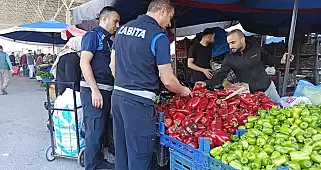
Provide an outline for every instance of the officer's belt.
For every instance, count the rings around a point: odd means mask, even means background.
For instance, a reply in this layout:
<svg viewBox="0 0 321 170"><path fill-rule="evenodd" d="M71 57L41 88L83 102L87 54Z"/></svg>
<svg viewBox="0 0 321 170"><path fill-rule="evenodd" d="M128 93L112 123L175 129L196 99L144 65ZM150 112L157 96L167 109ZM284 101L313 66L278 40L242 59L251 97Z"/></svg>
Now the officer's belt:
<svg viewBox="0 0 321 170"><path fill-rule="evenodd" d="M140 90L131 90L123 88L118 86L114 86L114 89L117 90L125 92L138 96L149 99L154 101L154 100L156 96L156 94L152 92Z"/></svg>
<svg viewBox="0 0 321 170"><path fill-rule="evenodd" d="M101 90L111 91L115 88L112 86L103 84L97 83L98 88ZM80 86L83 87L89 87L90 88L89 84L88 83L84 81L80 81Z"/></svg>

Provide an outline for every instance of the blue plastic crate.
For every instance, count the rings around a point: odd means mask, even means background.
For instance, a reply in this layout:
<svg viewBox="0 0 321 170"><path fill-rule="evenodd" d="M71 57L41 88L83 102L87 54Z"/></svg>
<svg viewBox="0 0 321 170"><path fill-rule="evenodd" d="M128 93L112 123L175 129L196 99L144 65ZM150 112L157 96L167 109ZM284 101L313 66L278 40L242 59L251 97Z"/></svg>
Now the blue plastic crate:
<svg viewBox="0 0 321 170"><path fill-rule="evenodd" d="M170 149L170 169L173 170L206 170L194 162L192 159L185 156L177 151Z"/></svg>

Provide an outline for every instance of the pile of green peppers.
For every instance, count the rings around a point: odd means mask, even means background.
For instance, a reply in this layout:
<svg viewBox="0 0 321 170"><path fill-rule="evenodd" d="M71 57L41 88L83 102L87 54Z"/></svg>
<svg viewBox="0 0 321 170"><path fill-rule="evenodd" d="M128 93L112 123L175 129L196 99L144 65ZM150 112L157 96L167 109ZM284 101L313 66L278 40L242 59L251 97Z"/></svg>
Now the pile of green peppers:
<svg viewBox="0 0 321 170"><path fill-rule="evenodd" d="M321 125L320 106L316 106L300 104L289 108L283 108L273 107L270 111L260 110L259 109L258 116L249 116L245 126L240 126L239 129L246 129L249 131L240 137L234 135L231 137L233 142L227 142L221 146L212 149L210 153L214 158L239 170L260 170L258 169L274 170L278 166L286 166L291 170L321 170Z"/></svg>

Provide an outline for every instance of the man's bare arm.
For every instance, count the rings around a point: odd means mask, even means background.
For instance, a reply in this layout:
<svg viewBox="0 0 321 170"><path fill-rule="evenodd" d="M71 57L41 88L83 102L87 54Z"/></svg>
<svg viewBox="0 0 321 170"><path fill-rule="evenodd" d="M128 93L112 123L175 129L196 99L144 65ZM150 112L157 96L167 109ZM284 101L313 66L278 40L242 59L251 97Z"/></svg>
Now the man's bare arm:
<svg viewBox="0 0 321 170"><path fill-rule="evenodd" d="M87 51L82 51L81 54L80 62L80 66L82 71L82 73L86 81L90 87L92 91L96 90L100 90L99 89L96 83L93 73L92 68L90 63L93 57L93 54L91 52Z"/></svg>
<svg viewBox="0 0 321 170"><path fill-rule="evenodd" d="M113 77L115 77L115 50L112 50L111 55L110 69L111 69Z"/></svg>
<svg viewBox="0 0 321 170"><path fill-rule="evenodd" d="M188 58L188 67L192 69L193 70L201 72L205 71L203 70L205 69L194 64L194 58Z"/></svg>

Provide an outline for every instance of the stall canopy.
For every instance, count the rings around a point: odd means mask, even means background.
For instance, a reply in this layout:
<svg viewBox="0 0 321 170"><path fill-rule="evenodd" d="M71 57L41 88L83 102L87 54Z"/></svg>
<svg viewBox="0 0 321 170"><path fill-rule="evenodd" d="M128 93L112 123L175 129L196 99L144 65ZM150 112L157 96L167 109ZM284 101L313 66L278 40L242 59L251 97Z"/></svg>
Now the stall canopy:
<svg viewBox="0 0 321 170"><path fill-rule="evenodd" d="M294 0L176 0L176 13L177 19L176 24L177 28L207 23L211 23L215 22L239 20L242 25L247 31L260 34L282 36L288 35L291 21ZM130 20L134 19L141 14L146 13L150 0L94 0L89 3L82 6L77 7L73 10L74 18L74 22L78 24L82 20L94 19L103 7L101 4L114 6L120 11L122 23L125 23ZM297 23L297 32L312 32L321 29L321 24L317 18L321 18L321 1L317 0L300 0L299 9L299 13ZM96 10L93 14L89 7L96 9Z"/></svg>
<svg viewBox="0 0 321 170"><path fill-rule="evenodd" d="M49 20L47 21L37 22L29 24L24 24L17 27L10 28L8 29L0 30L0 36L3 37L16 41L33 42L39 43L58 44L64 44L67 42L60 37L61 31L62 31L66 29L67 25L54 20Z"/></svg>

